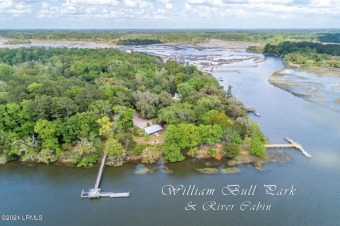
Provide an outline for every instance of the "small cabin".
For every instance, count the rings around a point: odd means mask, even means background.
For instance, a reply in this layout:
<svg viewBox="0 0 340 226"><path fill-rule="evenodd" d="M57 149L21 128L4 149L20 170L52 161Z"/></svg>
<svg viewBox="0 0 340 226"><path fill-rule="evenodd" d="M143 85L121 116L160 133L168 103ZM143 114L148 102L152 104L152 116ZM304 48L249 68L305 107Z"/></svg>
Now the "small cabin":
<svg viewBox="0 0 340 226"><path fill-rule="evenodd" d="M150 135L154 134L163 130L163 129L160 125L156 124L149 126L144 129L146 134Z"/></svg>

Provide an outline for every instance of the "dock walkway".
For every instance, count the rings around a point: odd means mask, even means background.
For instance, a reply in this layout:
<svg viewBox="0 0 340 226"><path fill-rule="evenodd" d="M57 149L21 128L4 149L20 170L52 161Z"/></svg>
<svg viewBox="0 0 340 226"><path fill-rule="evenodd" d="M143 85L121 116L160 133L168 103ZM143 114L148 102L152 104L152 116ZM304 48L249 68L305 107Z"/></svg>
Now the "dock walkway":
<svg viewBox="0 0 340 226"><path fill-rule="evenodd" d="M128 197L130 196L130 192L117 193L111 192L101 192L101 189L99 188L103 172L107 155L104 155L102 159L102 160L98 173L94 188L89 190L90 191L86 192L83 190L81 194L81 198L93 198L108 197L113 198Z"/></svg>
<svg viewBox="0 0 340 226"><path fill-rule="evenodd" d="M291 139L287 137L283 138L290 144L265 144L265 147L268 148L295 148L301 151L302 154L308 158L309 158L313 157L307 152L303 149L302 145L296 142L295 142Z"/></svg>

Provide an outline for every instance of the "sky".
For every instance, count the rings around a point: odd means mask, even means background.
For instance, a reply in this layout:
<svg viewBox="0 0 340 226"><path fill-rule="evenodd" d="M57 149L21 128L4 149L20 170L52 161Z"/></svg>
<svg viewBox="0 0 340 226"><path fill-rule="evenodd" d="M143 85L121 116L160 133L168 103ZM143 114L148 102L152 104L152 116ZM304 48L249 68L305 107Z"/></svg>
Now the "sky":
<svg viewBox="0 0 340 226"><path fill-rule="evenodd" d="M340 0L181 0L66 0L0 0L0 29L189 29L227 29L286 28L340 28Z"/></svg>

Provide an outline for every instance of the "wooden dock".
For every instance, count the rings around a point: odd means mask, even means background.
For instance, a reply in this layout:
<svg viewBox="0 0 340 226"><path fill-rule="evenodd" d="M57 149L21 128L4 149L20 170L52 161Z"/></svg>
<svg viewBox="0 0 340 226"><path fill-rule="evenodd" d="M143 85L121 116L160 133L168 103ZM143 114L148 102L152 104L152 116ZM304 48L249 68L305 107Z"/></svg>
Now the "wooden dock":
<svg viewBox="0 0 340 226"><path fill-rule="evenodd" d="M296 142L295 142L291 139L287 137L284 137L284 139L290 144L265 144L265 147L268 148L294 148L300 150L302 154L308 158L309 158L313 157L307 152L303 149L302 145Z"/></svg>
<svg viewBox="0 0 340 226"><path fill-rule="evenodd" d="M108 197L113 198L128 197L130 196L130 192L119 193L109 192L101 192L101 189L99 188L103 172L107 155L104 155L102 159L102 160L98 173L94 188L89 190L90 191L86 192L83 190L81 194L81 198L93 198Z"/></svg>

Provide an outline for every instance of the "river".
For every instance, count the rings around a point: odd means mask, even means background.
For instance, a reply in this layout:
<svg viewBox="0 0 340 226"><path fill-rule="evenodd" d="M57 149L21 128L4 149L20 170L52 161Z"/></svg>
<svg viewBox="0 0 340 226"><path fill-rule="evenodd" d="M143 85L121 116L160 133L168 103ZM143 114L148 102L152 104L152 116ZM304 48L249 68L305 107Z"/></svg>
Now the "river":
<svg viewBox="0 0 340 226"><path fill-rule="evenodd" d="M339 211L340 163L340 114L316 104L304 100L270 84L267 79L275 72L285 67L280 58L247 53L241 48L200 48L183 45L184 46L132 47L135 51L141 51L178 59L190 64L195 64L207 71L215 63L213 75L218 79L222 78L221 84L225 87L232 86L233 94L247 105L252 107L260 113L262 117L250 116L261 125L261 129L272 143L284 143L283 137L287 136L300 143L314 158L308 159L296 150L286 150L282 152L291 155L292 160L265 164L265 171L260 171L249 165L239 166L241 172L237 174L221 174L208 175L197 173L195 169L209 164L221 168L227 165L225 161L200 160L190 159L177 163L167 164L174 174L166 174L159 170L151 174L137 175L133 172L142 164L129 163L117 168L106 167L101 185L103 191L123 192L130 191L130 198L89 200L80 198L81 191L94 186L98 167L78 169L74 167L37 165L31 166L14 162L0 166L0 190L1 194L0 215L42 215L42 221L1 221L0 225L34 225L38 223L45 225L216 225L338 225L340 221ZM167 185L177 186L181 185L215 189L214 195L195 196L181 192L176 195L166 195L168 190L162 188ZM227 185L238 185L242 188L248 189L248 193L243 195L227 195ZM288 189L290 193L273 195L266 194L264 185L276 185L278 189ZM248 207L243 211L241 206L250 202L254 205L270 206L270 210L252 210ZM230 210L216 210L219 204L235 206ZM207 202L216 202L215 206L209 209ZM192 205L190 210L186 210L188 203ZM256 186L256 190L249 189Z"/></svg>

